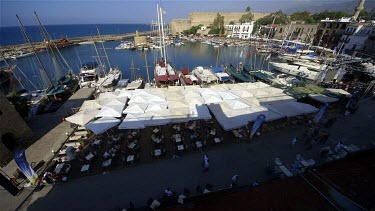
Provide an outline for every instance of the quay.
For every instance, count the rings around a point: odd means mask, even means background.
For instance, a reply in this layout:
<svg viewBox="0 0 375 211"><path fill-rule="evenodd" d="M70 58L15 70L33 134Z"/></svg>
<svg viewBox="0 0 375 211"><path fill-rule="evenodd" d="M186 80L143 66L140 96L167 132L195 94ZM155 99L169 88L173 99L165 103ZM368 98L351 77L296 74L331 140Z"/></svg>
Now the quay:
<svg viewBox="0 0 375 211"><path fill-rule="evenodd" d="M105 35L101 35L101 39L97 36L88 36L72 38L66 38L69 40L70 44L68 47L72 45L77 45L81 42L91 41L98 42L102 40L105 41L110 41L123 40L130 39L136 36L136 33L128 33L124 34L117 34ZM24 43L24 44L13 45L7 46L0 46L0 54L3 54L7 52L22 50L30 52L32 51L29 44L28 43ZM33 44L36 49L40 50L48 48L45 42L34 42ZM147 31L143 32L138 32L139 36L145 36L151 33L150 31ZM52 42L57 43L61 40L57 39Z"/></svg>
<svg viewBox="0 0 375 211"><path fill-rule="evenodd" d="M27 159L30 164L33 163L39 164L44 162L46 164L56 155L52 152L57 152L63 143L67 140L68 136L66 134L71 134L75 128L71 128L69 122L61 121L64 116L74 108L79 108L85 100L86 100L91 96L94 91L94 88L86 88L84 89L80 89L65 102L56 112L43 115L37 117L33 120L31 124L34 125L42 130L44 128L56 121L61 122L28 148L25 150L26 152ZM7 166L1 169L7 174L12 176L18 167L13 159Z"/></svg>

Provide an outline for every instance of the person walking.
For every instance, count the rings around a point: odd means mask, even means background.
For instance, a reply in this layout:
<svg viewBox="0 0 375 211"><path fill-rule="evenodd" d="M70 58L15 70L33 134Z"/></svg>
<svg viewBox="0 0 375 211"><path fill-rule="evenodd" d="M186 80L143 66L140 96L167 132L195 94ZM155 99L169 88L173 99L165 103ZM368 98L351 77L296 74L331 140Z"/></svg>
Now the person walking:
<svg viewBox="0 0 375 211"><path fill-rule="evenodd" d="M234 175L231 180L232 180L231 187L233 187L237 186L238 179L238 175Z"/></svg>

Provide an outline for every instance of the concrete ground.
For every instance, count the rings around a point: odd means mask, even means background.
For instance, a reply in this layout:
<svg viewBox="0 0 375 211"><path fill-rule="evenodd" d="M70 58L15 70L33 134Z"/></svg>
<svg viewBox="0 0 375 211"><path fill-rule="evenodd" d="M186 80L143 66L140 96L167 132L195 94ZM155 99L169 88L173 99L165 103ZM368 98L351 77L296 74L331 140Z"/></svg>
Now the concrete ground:
<svg viewBox="0 0 375 211"><path fill-rule="evenodd" d="M310 150L306 151L303 143L298 143L293 147L289 146L293 137L302 135L306 128L305 124L295 128L284 129L276 133L263 135L248 143L241 142L224 145L210 149L205 152L210 158L210 171L206 174L202 173L203 153L199 152L188 154L177 160L168 160L138 165L134 167L117 170L104 175L99 175L78 179L70 180L63 184L59 184L54 187L48 186L42 190L33 194L26 203L24 203L22 209L37 210L105 210L116 208L126 208L130 200L134 203L136 207L144 207L149 197L160 198L165 188L170 187L174 192L181 193L185 187L195 193L195 188L198 184L203 186L207 183L213 184L213 189L219 189L228 187L234 174L239 174L239 185L251 184L256 180L261 182L270 178L266 173L265 168L267 162L273 163L274 158L278 157L285 163L289 164L295 161L296 154L300 154L306 159L312 158L319 163L324 162L319 159L318 152L323 146L316 144ZM373 134L375 130L375 100L367 100L362 102L357 112L349 117L341 117L330 130L331 136L324 146L335 146L340 139L347 145L354 144L359 147L373 147L375 140Z"/></svg>

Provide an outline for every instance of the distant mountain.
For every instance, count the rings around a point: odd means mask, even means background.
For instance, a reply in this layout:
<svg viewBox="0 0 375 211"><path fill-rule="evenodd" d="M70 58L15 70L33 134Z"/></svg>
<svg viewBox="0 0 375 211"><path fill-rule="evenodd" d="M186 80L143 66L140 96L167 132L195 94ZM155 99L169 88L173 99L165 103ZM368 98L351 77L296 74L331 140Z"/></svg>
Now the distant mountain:
<svg viewBox="0 0 375 211"><path fill-rule="evenodd" d="M334 3L330 2L321 2L315 1L307 2L304 4L299 4L298 6L292 7L289 8L284 10L284 12L290 14L299 11L303 11L305 10L310 12L313 13L321 12L325 10L334 11L342 11L346 12L350 14L354 13L355 7L357 7L359 0L355 0L351 1L343 2L338 3L338 2ZM365 2L365 9L370 11L373 8L375 8L375 0L368 0L366 1Z"/></svg>

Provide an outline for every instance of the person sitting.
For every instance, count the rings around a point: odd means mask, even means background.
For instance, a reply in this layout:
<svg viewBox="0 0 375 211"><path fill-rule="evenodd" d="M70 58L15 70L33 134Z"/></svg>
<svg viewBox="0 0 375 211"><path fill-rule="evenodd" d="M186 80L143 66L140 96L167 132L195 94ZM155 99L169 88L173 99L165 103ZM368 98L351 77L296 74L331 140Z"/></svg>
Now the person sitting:
<svg viewBox="0 0 375 211"><path fill-rule="evenodd" d="M52 174L53 173L47 172L45 172L42 179L48 184L53 185L55 184L55 180Z"/></svg>

